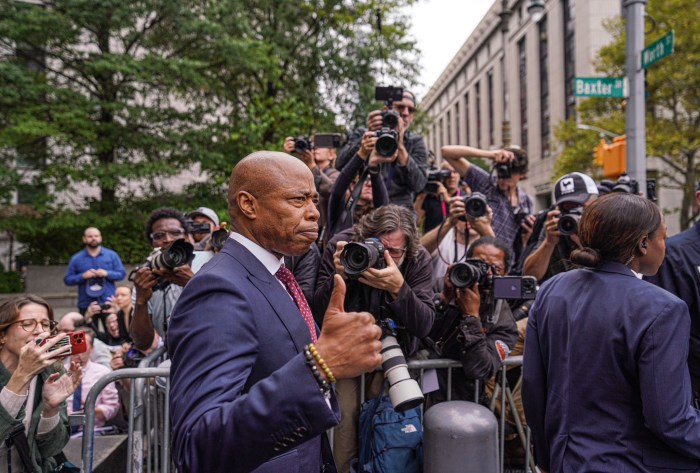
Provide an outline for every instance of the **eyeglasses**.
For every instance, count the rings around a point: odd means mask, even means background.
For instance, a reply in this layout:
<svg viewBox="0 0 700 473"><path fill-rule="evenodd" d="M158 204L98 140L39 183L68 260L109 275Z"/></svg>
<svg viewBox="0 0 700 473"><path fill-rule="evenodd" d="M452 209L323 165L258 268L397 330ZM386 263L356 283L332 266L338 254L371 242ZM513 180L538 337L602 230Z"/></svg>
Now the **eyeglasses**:
<svg viewBox="0 0 700 473"><path fill-rule="evenodd" d="M399 258L403 256L406 251L406 248L399 248L385 247L387 248L385 249L389 251L390 256L397 258Z"/></svg>
<svg viewBox="0 0 700 473"><path fill-rule="evenodd" d="M399 112L403 112L406 108L410 114L416 113L414 112L417 110L413 107L401 104L394 104L394 108Z"/></svg>
<svg viewBox="0 0 700 473"><path fill-rule="evenodd" d="M155 241L160 241L164 240L168 236L174 239L178 239L184 237L186 231L182 230L174 230L176 231L156 232L150 234L151 239Z"/></svg>
<svg viewBox="0 0 700 473"><path fill-rule="evenodd" d="M42 330L54 333L59 323L48 319L37 320L35 319L24 319L26 320L17 321L6 324L4 328L8 327L15 324L20 324L21 328L25 331L30 333L34 331L37 325L37 324L41 324Z"/></svg>

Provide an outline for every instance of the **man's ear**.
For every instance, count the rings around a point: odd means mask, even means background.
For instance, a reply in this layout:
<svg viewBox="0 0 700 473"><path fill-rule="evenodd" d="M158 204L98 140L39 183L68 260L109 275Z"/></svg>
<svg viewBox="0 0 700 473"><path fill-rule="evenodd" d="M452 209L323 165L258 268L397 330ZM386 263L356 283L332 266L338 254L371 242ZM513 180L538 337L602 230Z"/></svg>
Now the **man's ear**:
<svg viewBox="0 0 700 473"><path fill-rule="evenodd" d="M239 208L241 213L246 217L252 220L257 219L257 199L251 194L245 191L239 191L236 197L236 202Z"/></svg>

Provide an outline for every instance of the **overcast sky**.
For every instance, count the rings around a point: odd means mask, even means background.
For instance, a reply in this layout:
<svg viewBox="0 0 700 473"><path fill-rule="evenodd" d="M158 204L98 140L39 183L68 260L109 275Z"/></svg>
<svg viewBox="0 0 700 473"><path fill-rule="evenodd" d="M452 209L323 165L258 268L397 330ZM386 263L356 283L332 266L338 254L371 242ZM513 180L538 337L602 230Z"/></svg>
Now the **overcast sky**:
<svg viewBox="0 0 700 473"><path fill-rule="evenodd" d="M422 73L420 79L421 85L415 89L420 100L437 79L492 5L495 0L420 0L411 7L412 25L411 33L416 40L422 54L421 59Z"/></svg>

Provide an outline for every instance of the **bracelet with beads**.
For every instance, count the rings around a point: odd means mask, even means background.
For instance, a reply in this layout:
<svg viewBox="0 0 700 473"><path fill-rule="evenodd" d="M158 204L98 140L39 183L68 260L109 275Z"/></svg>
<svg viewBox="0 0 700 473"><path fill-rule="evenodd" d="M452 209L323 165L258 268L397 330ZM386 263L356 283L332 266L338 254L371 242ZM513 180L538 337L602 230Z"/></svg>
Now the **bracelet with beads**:
<svg viewBox="0 0 700 473"><path fill-rule="evenodd" d="M309 344L309 349L314 358L316 362L321 368L325 374L329 382L332 384L336 382L336 380L332 372L318 352L316 348L313 344Z"/></svg>
<svg viewBox="0 0 700 473"><path fill-rule="evenodd" d="M321 391L324 395L330 393L331 387L329 383L322 377L317 368L315 359L310 350L309 344L304 347L304 355L306 364L312 372L318 384Z"/></svg>

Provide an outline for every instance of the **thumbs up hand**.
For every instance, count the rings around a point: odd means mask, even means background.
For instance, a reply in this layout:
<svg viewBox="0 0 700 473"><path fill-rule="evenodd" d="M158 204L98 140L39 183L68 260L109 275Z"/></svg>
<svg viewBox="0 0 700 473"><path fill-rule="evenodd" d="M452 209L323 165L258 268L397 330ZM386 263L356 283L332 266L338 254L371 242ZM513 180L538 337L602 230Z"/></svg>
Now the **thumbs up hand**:
<svg viewBox="0 0 700 473"><path fill-rule="evenodd" d="M345 312L344 305L346 287L342 277L336 274L334 278L334 288L323 321L321 334L316 344L317 350L337 379L351 378L375 369L381 362L381 343L379 339L381 335L381 330L376 324L373 316L367 312Z"/></svg>

